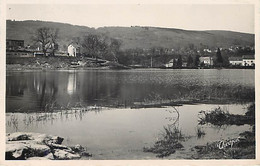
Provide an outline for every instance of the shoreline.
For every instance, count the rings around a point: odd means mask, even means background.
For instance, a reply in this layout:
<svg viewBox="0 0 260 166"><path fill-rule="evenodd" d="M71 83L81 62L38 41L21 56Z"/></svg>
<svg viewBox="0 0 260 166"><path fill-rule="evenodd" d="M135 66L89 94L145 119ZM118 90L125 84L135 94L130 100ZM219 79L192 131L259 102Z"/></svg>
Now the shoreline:
<svg viewBox="0 0 260 166"><path fill-rule="evenodd" d="M196 101L192 100L190 101L183 101L166 103L154 104L144 104L128 106L126 107L122 105L123 106L97 106L79 107L74 107L63 109L56 109L48 111L38 111L30 112L26 111L22 111L4 112L7 113L57 113L62 111L71 110L78 110L91 111L116 109L136 109L155 108L161 108L174 107L178 107L186 105L206 105L204 104L213 105L248 105L252 103L255 103L255 101L239 101L241 102L236 101L230 102L227 100L222 101L216 100L212 100Z"/></svg>
<svg viewBox="0 0 260 166"><path fill-rule="evenodd" d="M90 67L52 67L54 66L46 68L44 67L32 67L24 66L20 64L6 64L6 70L7 72L18 71L76 71L95 70L205 70L223 70L227 69L236 70L255 70L255 68L214 68L173 68L133 68L125 66L108 66Z"/></svg>
<svg viewBox="0 0 260 166"><path fill-rule="evenodd" d="M239 158L243 159L246 158L251 159L255 158L254 150L255 148L255 135L254 124L249 124L251 127L247 130L239 132L239 140L235 143L233 147L229 147L227 143L224 148L219 148L219 143L221 143L217 141L213 142L206 142L203 144L195 144L189 149L187 149L184 151L191 150L192 154L188 159L228 159ZM180 139L179 141L174 141L168 140L168 136L166 135L165 139L162 139L163 143L159 140L158 144L156 141L154 147L144 145L144 152L162 154L157 157L163 158L175 153L186 147L181 145L186 139L190 139L189 134L188 136L184 134L184 140ZM245 115L226 113L222 112L229 117L231 116L239 120L244 124L244 120L239 117L246 116L253 116L254 110L252 106L251 110L253 112L245 113ZM47 114L43 114L37 117L44 121L49 120L54 120L55 122L55 117L59 118L60 114L52 116ZM179 130L175 130L175 128L166 128L169 133L170 138L179 139L182 135L176 137L173 135L176 131L176 135L182 131ZM215 126L214 122L213 120L222 114L214 114L215 111L211 110L212 111L203 109L207 112L212 113L216 117L212 119L208 119L207 123L211 124ZM70 117L74 117L73 113L78 114L77 117L80 117L80 114L71 109L68 114L72 113ZM220 121L222 125L232 125L224 119ZM67 148L73 146L76 142L72 144L66 144ZM227 138L224 140L218 140L220 141L224 141L226 142L231 141ZM90 151L94 156L95 159L96 152ZM23 139L19 142L10 142L13 143L20 143L24 141ZM37 160L43 158L31 158ZM46 120L41 118L43 117L47 118ZM203 129L201 132L203 138ZM61 115L66 116L65 113ZM75 160L80 159L76 157ZM81 115L84 115L84 111ZM30 119L30 114L28 118ZM240 125L232 124L238 126ZM24 138L23 136L19 138ZM56 159L61 159L60 157ZM30 149L32 146L29 146ZM13 132L14 134L17 132ZM85 158L81 158L84 160Z"/></svg>

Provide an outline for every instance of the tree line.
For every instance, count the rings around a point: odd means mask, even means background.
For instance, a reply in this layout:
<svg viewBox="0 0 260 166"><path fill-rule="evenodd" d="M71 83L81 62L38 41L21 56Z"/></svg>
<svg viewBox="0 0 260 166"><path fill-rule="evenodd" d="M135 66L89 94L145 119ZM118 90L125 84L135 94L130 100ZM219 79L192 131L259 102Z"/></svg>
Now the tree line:
<svg viewBox="0 0 260 166"><path fill-rule="evenodd" d="M200 62L199 58L202 56L208 56L212 57L214 62L214 66L220 67L224 67L229 65L228 55L231 53L224 51L224 55L222 54L220 49L218 48L216 52L209 53L205 53L203 50L204 45L200 44L202 45L199 51L193 44L189 44L188 47L179 48L173 51L167 48L159 47L155 47L147 49L136 48L132 49L128 49L122 50L121 47L123 43L117 39L111 38L103 34L87 34L81 37L76 37L71 40L80 45L81 49L81 56L85 56L104 59L110 61L114 61L127 66L135 65L139 65L145 67L162 67L171 60L173 60L173 68L181 68L184 61L187 63L187 67L193 67L204 66L204 64ZM59 29L55 29L46 27L41 27L36 30L33 40L41 45L41 50L46 57L47 52L50 52L50 56L55 56L55 54L59 48ZM240 53L244 53L248 51L251 53L250 50L245 50L239 49Z"/></svg>

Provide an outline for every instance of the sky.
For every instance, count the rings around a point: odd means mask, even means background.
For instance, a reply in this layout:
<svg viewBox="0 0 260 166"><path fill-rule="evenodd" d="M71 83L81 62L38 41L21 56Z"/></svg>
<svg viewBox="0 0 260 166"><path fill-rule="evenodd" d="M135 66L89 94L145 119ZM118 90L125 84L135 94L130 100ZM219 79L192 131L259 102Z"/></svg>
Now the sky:
<svg viewBox="0 0 260 166"><path fill-rule="evenodd" d="M192 30L228 30L249 33L254 33L254 6L249 4L193 4L195 5L186 4L111 4L103 5L105 4L80 4L82 5L74 4L52 4L54 5L46 4L9 4L6 9L7 11L6 18L13 20L38 20L59 22L72 24L75 25L82 25L94 28L108 26L122 26L126 27L135 26L151 26L173 28Z"/></svg>

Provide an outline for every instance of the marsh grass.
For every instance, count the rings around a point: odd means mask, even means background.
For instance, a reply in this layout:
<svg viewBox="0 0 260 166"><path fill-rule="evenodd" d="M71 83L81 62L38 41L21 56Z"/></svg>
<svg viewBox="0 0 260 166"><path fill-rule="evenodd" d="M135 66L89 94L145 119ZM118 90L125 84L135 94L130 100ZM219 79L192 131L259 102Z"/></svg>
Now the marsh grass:
<svg viewBox="0 0 260 166"><path fill-rule="evenodd" d="M16 131L20 130L18 129L19 125L18 117L12 114L9 119L8 121L7 119L7 125L9 126L13 126L13 127L15 130Z"/></svg>
<svg viewBox="0 0 260 166"><path fill-rule="evenodd" d="M180 142L185 140L184 136L179 128L178 126L177 128L177 124L179 121L180 115L178 109L174 107L174 111L168 111L171 113L177 112L177 116L176 118L168 117L167 120L168 118L171 122L172 123L167 126L164 126L159 138L154 144L152 147L144 147L143 150L145 152L149 152L157 154L156 157L157 157L161 158L166 157L176 152L177 149L182 149L183 147L183 146Z"/></svg>
<svg viewBox="0 0 260 166"><path fill-rule="evenodd" d="M192 156L192 158L199 159L255 159L255 147L256 149L255 142L255 103L253 103L248 106L247 111L244 115L237 115L231 114L225 109L219 107L214 109L210 111L201 111L200 116L199 123L203 125L204 124L209 123L213 125L219 126L226 125L241 125L248 124L252 126L252 131L247 131L240 133L238 138L236 138L237 141L231 146L227 143L231 140L224 140L225 146L220 147L220 141L211 143L207 143L206 145L195 146L196 154Z"/></svg>
<svg viewBox="0 0 260 166"><path fill-rule="evenodd" d="M86 112L93 111L97 113L103 110L103 108L98 106L94 106L84 107L81 104L75 106L77 107L71 107L68 103L68 108L61 110L53 110L38 112L31 113L29 112L21 114L19 113L7 113L11 115L7 117L6 122L7 125L14 128L16 130L14 131L19 131L22 126L21 122L22 123L23 123L26 128L33 125L38 126L39 124L43 124L51 122L51 124L55 121L59 119L62 120L72 120L70 119L82 120Z"/></svg>
<svg viewBox="0 0 260 166"><path fill-rule="evenodd" d="M164 127L164 129L162 133L161 134L161 138L160 138L156 141L152 147L144 147L143 150L145 152L149 152L157 154L156 157L157 157L161 158L166 157L176 152L176 149L182 149L183 147L183 146L180 142L184 140L184 137L180 130L176 127L173 128L169 126L168 127Z"/></svg>
<svg viewBox="0 0 260 166"><path fill-rule="evenodd" d="M206 145L202 145L196 146L193 148L196 152L196 154L191 156L193 157L191 158L198 159L254 159L255 157L255 132L253 131L245 131L247 132L240 133L239 136L240 136L237 142L234 143L233 146L228 146L223 148L219 148L219 141L211 142L213 143L207 143ZM225 140L226 143L229 140Z"/></svg>
<svg viewBox="0 0 260 166"><path fill-rule="evenodd" d="M198 86L192 86L182 87L178 90L170 93L171 89L169 87L169 91L164 94L158 94L150 93L146 98L141 101L130 102L129 101L129 106L133 108L149 108L153 107L174 106L180 106L184 104L208 103L215 104L243 104L255 101L255 91L254 87L250 87L238 85L228 85L224 84L222 85L218 85L212 84L214 85Z"/></svg>
<svg viewBox="0 0 260 166"><path fill-rule="evenodd" d="M202 128L198 126L196 129L197 138L199 138L197 139L201 138L206 134L205 131L204 132Z"/></svg>
<svg viewBox="0 0 260 166"><path fill-rule="evenodd" d="M231 114L224 108L218 107L210 111L200 111L199 116L199 124L202 125L209 123L213 125L219 126L226 125L239 125L250 124L254 124L255 122L254 111L255 113L254 106L255 105L254 103L250 105L246 114L245 115L241 115Z"/></svg>

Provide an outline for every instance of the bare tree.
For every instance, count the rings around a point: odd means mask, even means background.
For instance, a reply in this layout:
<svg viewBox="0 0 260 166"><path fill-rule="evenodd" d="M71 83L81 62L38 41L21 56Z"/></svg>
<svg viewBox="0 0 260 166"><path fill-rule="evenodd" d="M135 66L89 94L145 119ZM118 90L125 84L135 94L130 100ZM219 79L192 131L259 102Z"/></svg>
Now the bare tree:
<svg viewBox="0 0 260 166"><path fill-rule="evenodd" d="M49 49L51 49L53 54L53 56L56 49L57 49L57 45L58 33L59 32L58 29L55 30L48 27L42 27L37 29L35 34L33 38L34 41L41 44L41 48L44 55L45 57L48 50Z"/></svg>
<svg viewBox="0 0 260 166"><path fill-rule="evenodd" d="M50 48L52 52L52 56L55 56L55 53L58 49L58 43L59 33L59 29L54 29L56 30L52 29L51 28L50 39Z"/></svg>
<svg viewBox="0 0 260 166"><path fill-rule="evenodd" d="M111 38L110 40L109 49L108 51L110 52L108 54L112 56L110 58L115 61L118 62L118 59L120 47L122 43L122 42L116 39Z"/></svg>
<svg viewBox="0 0 260 166"><path fill-rule="evenodd" d="M49 46L50 42L50 28L46 27L42 27L42 28L37 29L34 37L33 38L34 41L40 43L42 48L41 48L44 55L45 56L46 56L47 50Z"/></svg>
<svg viewBox="0 0 260 166"><path fill-rule="evenodd" d="M94 56L97 60L97 57L103 56L103 55L106 51L108 47L107 43L106 42L106 37L102 37L98 35L89 34L91 35L88 35L84 37L82 42L82 46L85 50L84 51L91 55L92 56Z"/></svg>

